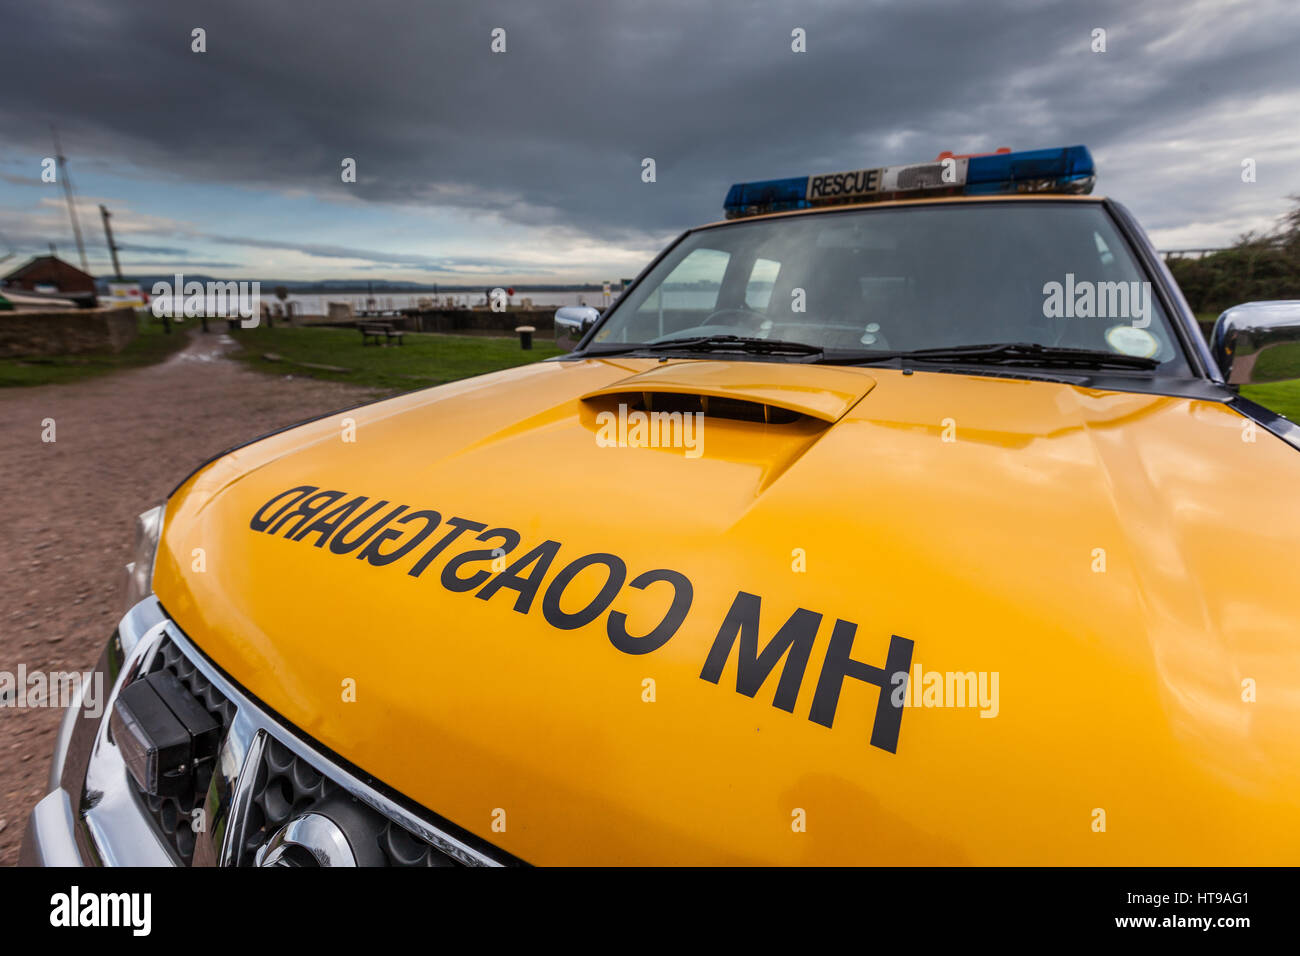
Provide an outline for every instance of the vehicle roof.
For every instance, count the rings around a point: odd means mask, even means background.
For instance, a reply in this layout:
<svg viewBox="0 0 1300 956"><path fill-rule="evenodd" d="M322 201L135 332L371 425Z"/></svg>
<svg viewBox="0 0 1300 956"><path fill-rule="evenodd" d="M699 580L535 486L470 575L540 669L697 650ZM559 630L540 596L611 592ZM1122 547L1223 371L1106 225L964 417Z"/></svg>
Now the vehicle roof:
<svg viewBox="0 0 1300 956"><path fill-rule="evenodd" d="M719 220L703 224L694 228L701 229L774 218L795 217L853 210L908 206L947 204L1003 202L1067 201L1100 203L1105 201L1106 196L1040 192L1041 193L1027 193L978 195L952 195L928 198L906 198L894 200L825 205L802 209L790 210Z"/></svg>

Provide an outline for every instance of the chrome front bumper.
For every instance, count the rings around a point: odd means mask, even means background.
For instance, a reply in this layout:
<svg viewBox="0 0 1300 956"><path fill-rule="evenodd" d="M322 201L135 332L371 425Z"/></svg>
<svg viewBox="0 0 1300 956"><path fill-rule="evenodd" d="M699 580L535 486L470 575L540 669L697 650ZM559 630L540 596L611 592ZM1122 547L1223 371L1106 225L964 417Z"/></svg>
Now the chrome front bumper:
<svg viewBox="0 0 1300 956"><path fill-rule="evenodd" d="M75 866L128 862L113 847L133 839L142 852L126 855L134 865L172 865L176 862L135 805L117 748L108 743L100 750L101 738L107 737L107 718L123 683L141 663L141 649L156 643L167 620L157 600L151 597L137 603L123 618L96 666L106 686L112 687L101 714L93 719L81 712L81 698L74 700L65 713L58 734L50 772L50 792L32 809L18 864L36 866ZM101 847L92 834L107 825L119 835ZM107 805L91 784L91 764L96 767L95 779L107 785ZM89 803L97 804L79 815L78 810ZM122 825L112 825L114 815L121 817ZM112 775L114 757L118 774Z"/></svg>
<svg viewBox="0 0 1300 956"><path fill-rule="evenodd" d="M60 787L38 802L31 812L19 859L19 866L68 867L78 867L84 864L76 844L74 816L68 793Z"/></svg>
<svg viewBox="0 0 1300 956"><path fill-rule="evenodd" d="M365 806L428 845L452 865L498 865L516 861L449 825L441 825L410 809L406 801L360 777L253 700L202 655L150 595L126 613L99 663L106 686L111 686L101 716L92 719L80 712L79 700L70 708L60 732L51 773L51 790L31 811L19 865L50 866L105 865L148 866L226 866L248 864L249 808L264 748L282 747ZM108 719L122 686L147 671L160 647L169 641L198 672L236 708L222 742L203 804L202 826L196 829L192 861L183 860L165 838L132 781L119 750L111 738Z"/></svg>

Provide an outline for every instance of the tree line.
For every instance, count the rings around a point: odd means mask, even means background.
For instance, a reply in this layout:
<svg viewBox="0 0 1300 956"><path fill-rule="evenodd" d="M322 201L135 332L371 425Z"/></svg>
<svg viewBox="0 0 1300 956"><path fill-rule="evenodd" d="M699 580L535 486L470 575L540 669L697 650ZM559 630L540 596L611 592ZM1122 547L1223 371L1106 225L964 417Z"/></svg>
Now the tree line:
<svg viewBox="0 0 1300 956"><path fill-rule="evenodd" d="M1286 299L1300 299L1300 195L1287 197L1295 206L1283 215L1277 228L1269 233L1245 233L1231 247L1197 258L1174 257L1168 260L1169 267L1194 312L1217 314L1234 305L1250 301Z"/></svg>

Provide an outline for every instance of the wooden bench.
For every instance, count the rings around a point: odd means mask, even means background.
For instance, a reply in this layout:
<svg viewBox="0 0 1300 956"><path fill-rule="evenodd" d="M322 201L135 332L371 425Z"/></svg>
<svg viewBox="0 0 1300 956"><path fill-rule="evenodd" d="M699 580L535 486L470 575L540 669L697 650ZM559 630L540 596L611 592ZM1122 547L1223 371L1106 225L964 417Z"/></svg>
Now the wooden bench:
<svg viewBox="0 0 1300 956"><path fill-rule="evenodd" d="M387 345L391 340L396 339L398 346L402 345L402 339L405 333L394 329L392 323L360 322L357 326L363 338L363 346L369 344L372 338L375 345L381 344L379 340L382 335L383 345Z"/></svg>

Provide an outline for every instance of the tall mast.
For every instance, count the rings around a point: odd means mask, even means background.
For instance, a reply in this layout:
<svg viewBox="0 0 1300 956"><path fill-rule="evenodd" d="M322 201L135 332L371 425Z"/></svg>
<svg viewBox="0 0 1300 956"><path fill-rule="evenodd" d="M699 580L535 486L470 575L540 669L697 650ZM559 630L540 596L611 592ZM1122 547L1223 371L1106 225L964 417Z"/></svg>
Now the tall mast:
<svg viewBox="0 0 1300 956"><path fill-rule="evenodd" d="M104 204L100 204L99 207L101 213L107 244L111 254L115 277L120 281L123 279L117 255L118 248L114 241L109 221L111 214Z"/></svg>
<svg viewBox="0 0 1300 956"><path fill-rule="evenodd" d="M51 130L54 140L57 163L78 250L83 272L89 272L82 236L76 211L72 188L67 168L66 159L62 153L56 129L51 125Z"/></svg>

